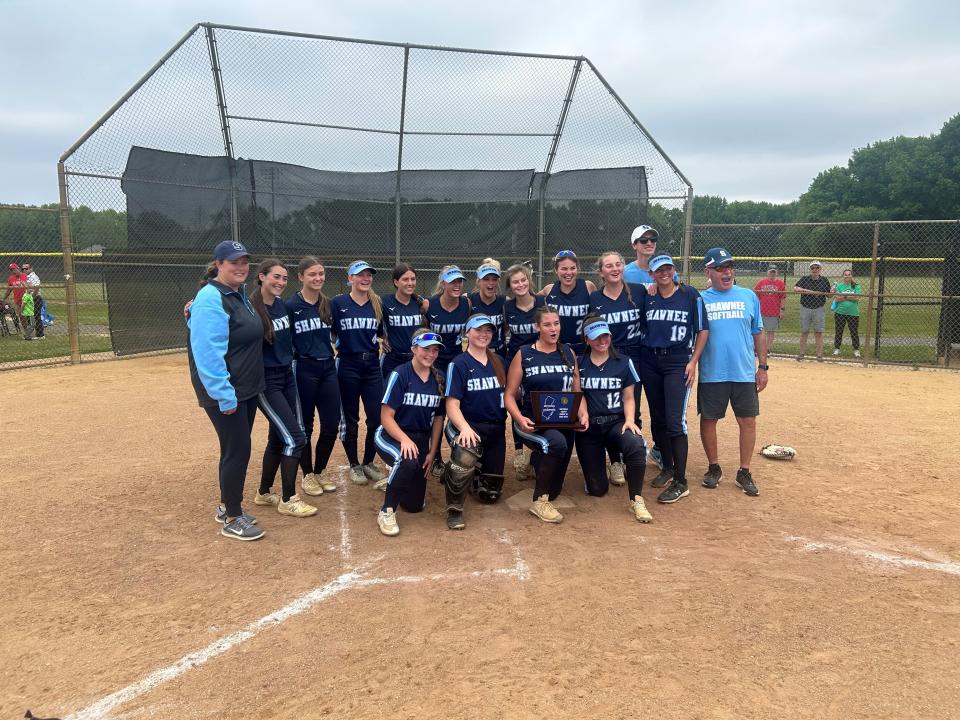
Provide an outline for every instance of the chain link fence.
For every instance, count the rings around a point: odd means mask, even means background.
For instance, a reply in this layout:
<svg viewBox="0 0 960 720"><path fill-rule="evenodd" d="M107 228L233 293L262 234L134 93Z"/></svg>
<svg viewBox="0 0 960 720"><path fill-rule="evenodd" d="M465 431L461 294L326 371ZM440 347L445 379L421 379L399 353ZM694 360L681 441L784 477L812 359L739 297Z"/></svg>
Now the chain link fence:
<svg viewBox="0 0 960 720"><path fill-rule="evenodd" d="M60 159L61 203L70 210L66 245L78 254L65 259L78 286L78 358L107 349L120 355L184 346L182 306L193 295L213 245L224 239L240 239L257 259L276 255L293 268L303 254L318 255L328 267L326 294L344 292L346 265L361 257L384 271L402 259L419 269L419 293L431 293L441 267L453 262L470 272L488 255L505 265L527 261L543 281L551 280L551 257L561 248L574 248L589 261L608 248L628 250L631 229L642 222L658 226L665 249L681 254L692 187L586 57L506 53L366 41L202 24L195 26ZM83 296L103 288L102 322L83 316ZM393 292L388 272L380 272L375 290Z"/></svg>
<svg viewBox="0 0 960 720"><path fill-rule="evenodd" d="M936 221L898 221L773 225L693 225L691 256L698 259L710 247L723 246L736 257L737 283L752 288L774 267L788 290L783 315L775 338L773 352L795 356L800 350L800 295L793 290L799 280L810 273L810 261L819 260L832 290L844 280L844 271L852 271L854 282L860 286L861 299L853 304L835 305L836 294L828 293L825 297L824 355L828 358L850 359L854 352L849 331L850 322L843 315L859 312L857 325L862 360L885 362L960 367L960 224L956 220ZM815 355L815 334L808 336L807 357ZM691 279L696 285L704 282L696 261ZM842 338L837 331L839 317L843 332Z"/></svg>

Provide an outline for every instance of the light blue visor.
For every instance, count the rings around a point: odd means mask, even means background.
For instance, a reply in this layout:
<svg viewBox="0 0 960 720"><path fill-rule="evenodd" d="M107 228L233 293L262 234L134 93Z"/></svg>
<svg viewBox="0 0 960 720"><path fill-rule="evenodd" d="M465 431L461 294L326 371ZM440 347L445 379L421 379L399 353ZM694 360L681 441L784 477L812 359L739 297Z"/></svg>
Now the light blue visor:
<svg viewBox="0 0 960 720"><path fill-rule="evenodd" d="M585 336L590 340L594 340L605 334L611 334L609 324L605 321L594 321L584 328Z"/></svg>
<svg viewBox="0 0 960 720"><path fill-rule="evenodd" d="M495 329L495 324L489 316L480 314L481 315L475 315L469 318L465 327L465 331L467 331L489 325L491 328Z"/></svg>
<svg viewBox="0 0 960 720"><path fill-rule="evenodd" d="M478 280L488 276L493 275L497 276L499 278L501 275L500 271L493 265L483 265L478 268L476 272Z"/></svg>
<svg viewBox="0 0 960 720"><path fill-rule="evenodd" d="M673 258L668 255L660 255L655 257L650 261L649 270L653 272L666 265L675 266Z"/></svg>
<svg viewBox="0 0 960 720"><path fill-rule="evenodd" d="M357 275L363 271L368 270L375 274L376 270L366 261L360 260L354 262L349 266L347 274L350 275Z"/></svg>
<svg viewBox="0 0 960 720"><path fill-rule="evenodd" d="M463 280L466 278L458 267L454 266L446 270L441 274L440 279L442 282L449 283L458 280Z"/></svg>

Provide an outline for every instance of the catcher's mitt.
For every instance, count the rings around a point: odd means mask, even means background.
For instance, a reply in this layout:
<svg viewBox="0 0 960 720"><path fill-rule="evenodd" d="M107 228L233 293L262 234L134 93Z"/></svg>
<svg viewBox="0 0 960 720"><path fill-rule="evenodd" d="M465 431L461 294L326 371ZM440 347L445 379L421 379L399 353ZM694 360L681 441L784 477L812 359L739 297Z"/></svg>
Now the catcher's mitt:
<svg viewBox="0 0 960 720"><path fill-rule="evenodd" d="M794 448L787 446L775 444L770 444L765 446L760 450L760 454L769 459L786 460L791 460L795 458L797 452Z"/></svg>

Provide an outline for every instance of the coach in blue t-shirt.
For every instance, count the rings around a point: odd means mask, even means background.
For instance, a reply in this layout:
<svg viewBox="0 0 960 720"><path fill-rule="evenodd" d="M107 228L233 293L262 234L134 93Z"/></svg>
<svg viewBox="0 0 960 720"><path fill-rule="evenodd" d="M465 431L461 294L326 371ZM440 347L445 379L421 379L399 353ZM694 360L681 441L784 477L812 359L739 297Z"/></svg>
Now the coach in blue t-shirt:
<svg viewBox="0 0 960 720"><path fill-rule="evenodd" d="M756 440L756 418L759 414L758 393L766 387L768 380L767 352L762 333L763 327L758 296L750 290L735 285L734 257L724 248L712 248L705 254L705 273L712 286L701 294L709 324L710 334L700 361L700 378L698 388L701 439L710 465L703 479L703 486L715 489L723 475L718 460L717 421L724 417L728 403L732 406L739 428L740 465L735 482L749 497L759 494L749 470ZM754 357L759 358L759 365L755 367Z"/></svg>

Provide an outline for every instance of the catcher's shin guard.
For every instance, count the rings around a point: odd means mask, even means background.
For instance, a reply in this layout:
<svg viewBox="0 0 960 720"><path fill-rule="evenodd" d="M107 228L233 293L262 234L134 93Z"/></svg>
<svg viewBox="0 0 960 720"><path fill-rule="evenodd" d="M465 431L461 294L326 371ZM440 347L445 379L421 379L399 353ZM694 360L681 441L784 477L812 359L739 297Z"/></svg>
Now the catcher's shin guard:
<svg viewBox="0 0 960 720"><path fill-rule="evenodd" d="M455 510L462 511L466 493L477 469L477 465L482 454L482 446L477 446L473 448L466 448L454 442L452 446L451 459L444 465L443 479L448 510Z"/></svg>
<svg viewBox="0 0 960 720"><path fill-rule="evenodd" d="M471 492L478 501L485 504L494 504L499 498L502 491L504 480L504 475L486 474L478 474L471 485Z"/></svg>

